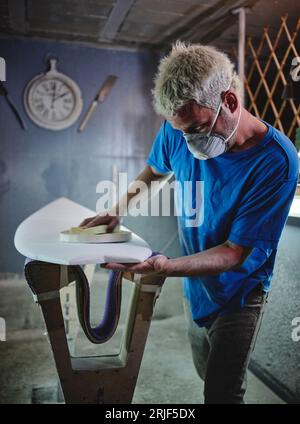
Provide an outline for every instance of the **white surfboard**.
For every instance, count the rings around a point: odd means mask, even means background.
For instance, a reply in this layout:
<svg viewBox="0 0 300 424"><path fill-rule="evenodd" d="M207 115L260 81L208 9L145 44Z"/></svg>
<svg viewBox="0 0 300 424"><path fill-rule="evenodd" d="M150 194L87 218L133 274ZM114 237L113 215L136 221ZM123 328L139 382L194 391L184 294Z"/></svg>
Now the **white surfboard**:
<svg viewBox="0 0 300 424"><path fill-rule="evenodd" d="M130 232L131 236L130 241L109 243L89 242L82 243L78 242L64 242L60 240L60 233L71 227L77 227L85 218L96 215L95 211L89 209L81 205L66 198L60 198L47 205L30 216L21 223L17 229L14 240L16 249L24 256L36 260L65 265L80 265L112 262L127 263L132 263L141 262L148 258L152 252L148 244L142 239L134 233ZM120 231L129 232L126 227L120 225Z"/></svg>

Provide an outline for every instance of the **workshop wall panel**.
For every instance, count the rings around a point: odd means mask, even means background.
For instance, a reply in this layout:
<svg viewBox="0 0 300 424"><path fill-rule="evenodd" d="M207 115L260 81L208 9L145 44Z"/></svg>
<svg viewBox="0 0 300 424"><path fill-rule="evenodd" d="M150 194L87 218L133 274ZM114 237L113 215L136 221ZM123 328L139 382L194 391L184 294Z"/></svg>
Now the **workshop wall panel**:
<svg viewBox="0 0 300 424"><path fill-rule="evenodd" d="M155 135L161 124L161 118L155 114L152 106L151 89L159 55L148 52L131 52L97 49L73 44L13 38L9 39L2 38L0 42L0 55L7 60L7 76L6 87L28 127L27 131L22 130L14 115L3 97L0 97L0 144L1 148L0 163L0 230L2 235L0 243L0 272L22 272L23 259L16 251L13 244L14 233L17 225L32 213L57 197L66 196L95 210L99 196L96 192L97 183L105 178L111 180L114 165L119 172L128 172L128 180L134 178L144 166ZM26 84L36 75L48 70L47 60L52 56L58 59L58 71L66 74L76 81L82 92L84 105L82 115L72 127L59 131L51 131L36 126L29 118L24 110L22 97ZM119 77L104 103L99 105L83 133L79 134L77 130L81 119L109 73ZM151 226L146 228L141 224L144 238L151 232Z"/></svg>

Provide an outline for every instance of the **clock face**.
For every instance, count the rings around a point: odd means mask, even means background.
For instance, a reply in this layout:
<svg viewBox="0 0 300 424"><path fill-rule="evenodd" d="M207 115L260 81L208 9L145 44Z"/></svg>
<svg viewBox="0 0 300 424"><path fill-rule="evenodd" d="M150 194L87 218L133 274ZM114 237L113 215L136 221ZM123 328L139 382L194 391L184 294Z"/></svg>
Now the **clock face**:
<svg viewBox="0 0 300 424"><path fill-rule="evenodd" d="M60 130L69 127L76 121L80 114L82 109L82 101L80 89L75 82L65 75L57 72L52 72L45 75L35 77L26 87L24 95L24 103L26 111L32 120L38 125L44 128L55 130Z"/></svg>
<svg viewBox="0 0 300 424"><path fill-rule="evenodd" d="M32 108L32 113L41 121L45 120L51 123L56 123L64 121L71 116L74 111L76 101L74 93L68 85L58 79L49 79L44 81L38 81L36 85L32 89L30 95L30 101Z"/></svg>

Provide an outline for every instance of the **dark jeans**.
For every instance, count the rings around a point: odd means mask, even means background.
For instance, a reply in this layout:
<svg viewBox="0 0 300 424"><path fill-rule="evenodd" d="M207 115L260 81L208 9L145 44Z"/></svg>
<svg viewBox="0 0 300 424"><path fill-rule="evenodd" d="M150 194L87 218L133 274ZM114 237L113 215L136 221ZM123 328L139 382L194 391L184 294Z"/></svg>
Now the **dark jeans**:
<svg viewBox="0 0 300 424"><path fill-rule="evenodd" d="M237 404L244 403L243 398L246 390L247 380L247 370L250 360L250 355L254 349L257 337L261 325L267 298L260 285L249 294L245 307L237 312L218 317L209 329L200 327L194 322L192 318L188 300L184 296L184 307L186 319L188 323L188 334L191 346L193 360L197 373L205 381L204 390L205 404Z"/></svg>

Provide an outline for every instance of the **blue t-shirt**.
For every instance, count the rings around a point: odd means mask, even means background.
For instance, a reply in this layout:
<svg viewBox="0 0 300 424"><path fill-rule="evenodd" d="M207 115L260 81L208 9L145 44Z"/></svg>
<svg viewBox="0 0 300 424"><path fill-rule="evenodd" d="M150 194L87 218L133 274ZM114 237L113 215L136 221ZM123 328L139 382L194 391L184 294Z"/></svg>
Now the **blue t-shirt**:
<svg viewBox="0 0 300 424"><path fill-rule="evenodd" d="M161 173L173 172L176 180L181 187L188 181L192 182L192 191L189 196L183 189L177 191L177 203L182 202L178 218L178 230L183 255L191 255L219 245L228 240L236 244L253 248L250 254L241 266L214 276L184 277L183 284L184 294L189 301L194 321L200 326L209 326L217 316L236 311L244 306L247 296L252 289L262 282L265 292L269 290L278 244L296 189L298 177L298 157L295 147L289 139L273 127L266 123L268 130L265 136L256 146L240 152L226 152L219 156L206 160L197 160L189 151L181 131L174 129L166 120L160 128L153 145L147 163ZM200 208L201 212L195 213L193 225L191 212Z"/></svg>

